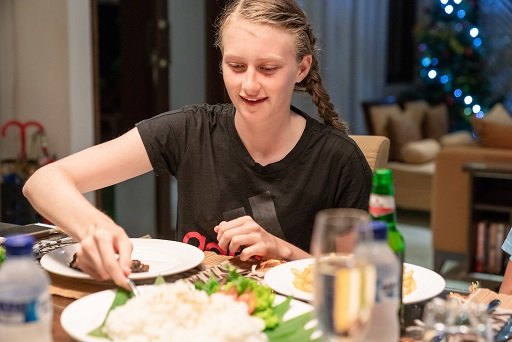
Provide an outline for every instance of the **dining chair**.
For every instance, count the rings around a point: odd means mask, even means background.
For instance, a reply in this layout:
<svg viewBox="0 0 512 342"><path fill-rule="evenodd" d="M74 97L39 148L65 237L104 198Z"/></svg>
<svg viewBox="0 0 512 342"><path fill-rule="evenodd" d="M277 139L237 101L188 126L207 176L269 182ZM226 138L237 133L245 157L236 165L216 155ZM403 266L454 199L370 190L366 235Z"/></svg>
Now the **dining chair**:
<svg viewBox="0 0 512 342"><path fill-rule="evenodd" d="M388 161L390 142L388 138L384 136L372 135L349 135L357 144L365 156L372 171L372 172L377 168L381 168L385 167Z"/></svg>

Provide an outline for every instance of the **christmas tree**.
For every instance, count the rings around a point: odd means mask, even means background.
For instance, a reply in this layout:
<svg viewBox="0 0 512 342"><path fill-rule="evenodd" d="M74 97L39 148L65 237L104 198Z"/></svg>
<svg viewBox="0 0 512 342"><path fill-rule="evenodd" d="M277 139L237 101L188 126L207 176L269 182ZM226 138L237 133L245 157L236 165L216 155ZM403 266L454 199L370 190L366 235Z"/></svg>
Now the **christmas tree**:
<svg viewBox="0 0 512 342"><path fill-rule="evenodd" d="M481 118L488 109L490 104L488 84L484 74L483 42L478 26L478 9L477 0L434 0L434 4L431 10L431 20L429 24L417 28L415 33L418 61L418 71L421 95L432 103L445 102L449 110L451 130L470 129L470 117L475 116Z"/></svg>

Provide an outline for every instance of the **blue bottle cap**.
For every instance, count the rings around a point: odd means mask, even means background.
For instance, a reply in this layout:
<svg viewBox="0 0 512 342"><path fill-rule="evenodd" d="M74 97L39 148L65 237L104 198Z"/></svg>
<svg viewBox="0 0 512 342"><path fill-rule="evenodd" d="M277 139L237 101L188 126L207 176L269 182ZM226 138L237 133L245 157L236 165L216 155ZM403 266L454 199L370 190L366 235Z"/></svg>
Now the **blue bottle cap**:
<svg viewBox="0 0 512 342"><path fill-rule="evenodd" d="M387 238L387 223L383 221L372 221L372 228L375 240L386 240Z"/></svg>
<svg viewBox="0 0 512 342"><path fill-rule="evenodd" d="M32 249L34 242L34 238L29 235L13 235L7 237L4 244L5 246L7 256L14 255L26 255L32 253Z"/></svg>

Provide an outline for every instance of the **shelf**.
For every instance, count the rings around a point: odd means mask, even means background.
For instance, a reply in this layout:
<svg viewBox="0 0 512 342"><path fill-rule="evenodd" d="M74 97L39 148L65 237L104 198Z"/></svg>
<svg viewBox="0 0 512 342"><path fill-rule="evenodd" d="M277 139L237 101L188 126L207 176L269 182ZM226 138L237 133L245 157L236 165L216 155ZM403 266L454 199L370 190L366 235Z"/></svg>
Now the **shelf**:
<svg viewBox="0 0 512 342"><path fill-rule="evenodd" d="M489 281L493 282L500 283L503 281L503 277L504 276L495 274L487 273L474 272L469 272L469 276L471 279Z"/></svg>
<svg viewBox="0 0 512 342"><path fill-rule="evenodd" d="M468 275L482 283L486 282L500 284L503 280L504 262L507 257L501 250L501 246L508 233L508 228L512 222L512 163L499 164L495 163L469 163L464 165L463 170L469 173L470 198L468 204L470 208L468 250L469 265ZM476 269L485 271L483 272L475 272ZM485 270L491 270L491 273L486 273Z"/></svg>
<svg viewBox="0 0 512 342"><path fill-rule="evenodd" d="M510 206L495 205L491 204L486 204L474 203L473 205L473 209L478 210L482 210L496 212L512 213L512 207Z"/></svg>

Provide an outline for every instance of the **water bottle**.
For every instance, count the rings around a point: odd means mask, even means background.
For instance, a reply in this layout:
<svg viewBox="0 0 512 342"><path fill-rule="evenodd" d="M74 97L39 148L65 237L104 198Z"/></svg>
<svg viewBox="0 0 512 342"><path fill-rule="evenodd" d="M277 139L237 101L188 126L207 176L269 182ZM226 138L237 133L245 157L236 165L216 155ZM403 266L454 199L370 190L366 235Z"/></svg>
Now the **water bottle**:
<svg viewBox="0 0 512 342"><path fill-rule="evenodd" d="M405 242L403 236L397 228L397 222L393 180L393 174L391 169L381 168L374 171L372 182L372 188L369 203L369 211L370 215L373 220L384 221L387 225L388 235L387 233L388 244L391 249L400 260L400 283L399 290L400 306L398 311L399 321L403 333L405 330L405 306L403 302L402 284L403 282L403 264L405 260Z"/></svg>
<svg viewBox="0 0 512 342"><path fill-rule="evenodd" d="M389 246L387 240L388 231L386 223L382 221L372 221L373 240L362 242L358 248L357 252L375 265L376 271L376 280L375 303L371 313L369 325L364 340L366 342L399 342L400 330L399 316L397 314L400 304L399 292L400 282L400 275L401 269L399 259Z"/></svg>
<svg viewBox="0 0 512 342"><path fill-rule="evenodd" d="M0 341L16 341L45 342L52 341L51 332L53 310L50 296L48 290L49 278L45 271L35 262L32 251L34 241L33 237L26 235L15 235L7 238L4 245L8 256L0 268Z"/></svg>

